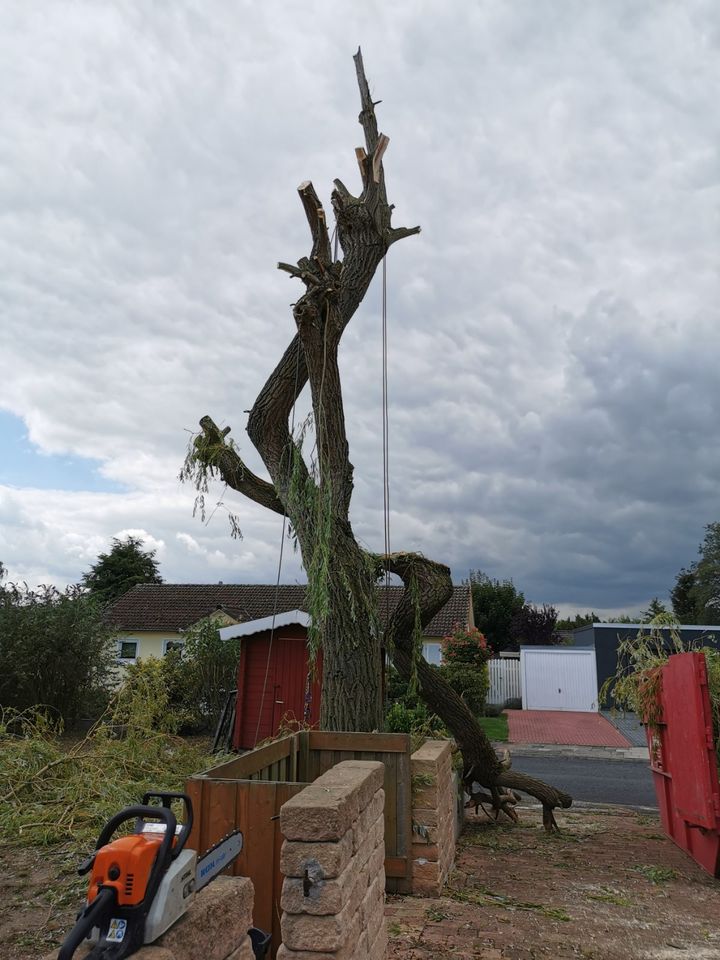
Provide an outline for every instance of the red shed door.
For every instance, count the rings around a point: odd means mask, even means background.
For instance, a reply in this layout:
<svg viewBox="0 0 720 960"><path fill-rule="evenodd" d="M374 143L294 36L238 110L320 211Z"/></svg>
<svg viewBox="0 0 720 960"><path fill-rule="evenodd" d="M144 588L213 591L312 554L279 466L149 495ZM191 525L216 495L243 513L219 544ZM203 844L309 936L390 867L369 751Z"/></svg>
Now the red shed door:
<svg viewBox="0 0 720 960"><path fill-rule="evenodd" d="M245 642L244 656L241 662L242 675L239 680L243 688L238 747L250 750L258 743L276 734L284 718L303 722L308 661L305 638L275 637L271 647L267 637L250 637ZM319 688L314 684L311 720L316 720L319 712Z"/></svg>

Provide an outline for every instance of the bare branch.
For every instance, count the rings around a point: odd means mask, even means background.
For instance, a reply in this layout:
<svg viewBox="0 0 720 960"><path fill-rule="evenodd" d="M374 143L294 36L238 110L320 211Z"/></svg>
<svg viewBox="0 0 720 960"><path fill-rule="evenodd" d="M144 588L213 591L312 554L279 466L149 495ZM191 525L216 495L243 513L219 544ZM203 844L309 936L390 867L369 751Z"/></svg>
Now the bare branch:
<svg viewBox="0 0 720 960"><path fill-rule="evenodd" d="M437 674L421 657L415 665L424 700L445 722L453 734L462 752L465 765L463 779L470 787L475 780L491 791L494 808L512 816L507 794L516 788L539 799L543 806L543 821L546 831L558 830L552 813L555 807L570 807L573 799L564 792L515 770L508 769L506 761L498 758L485 734L461 698L444 683L440 683ZM412 641L416 615L415 603L420 604L420 620L424 628L447 601L452 591L449 568L414 553L396 553L377 559L404 580L405 591L390 620L386 641L394 663L402 675L408 675L415 654Z"/></svg>
<svg viewBox="0 0 720 960"><path fill-rule="evenodd" d="M289 477L289 456L296 447L289 428L289 418L294 404L308 380L307 364L300 336L296 334L276 367L270 375L257 398L248 418L247 432L263 460L282 499L286 500ZM310 480L309 473L303 460L300 456L297 460L298 480L304 484Z"/></svg>
<svg viewBox="0 0 720 960"><path fill-rule="evenodd" d="M389 246L398 241L407 237L420 234L421 230L421 226L414 226L416 227L409 228L403 227L393 228L389 231L388 238L388 246Z"/></svg>
<svg viewBox="0 0 720 960"><path fill-rule="evenodd" d="M287 272L290 276L301 280L305 279L306 274L295 265L283 262L278 262L277 268L282 271Z"/></svg>
<svg viewBox="0 0 720 960"><path fill-rule="evenodd" d="M369 86L365 74L361 50L360 47L353 58L355 63L357 78L361 96L361 112L359 116L359 121L364 128L366 144L368 154L373 154L376 148L378 140L378 131L373 102L370 95Z"/></svg>
<svg viewBox="0 0 720 960"><path fill-rule="evenodd" d="M367 180L367 169L366 165L367 159L367 154L363 147L356 147L355 152L363 184L365 187Z"/></svg>

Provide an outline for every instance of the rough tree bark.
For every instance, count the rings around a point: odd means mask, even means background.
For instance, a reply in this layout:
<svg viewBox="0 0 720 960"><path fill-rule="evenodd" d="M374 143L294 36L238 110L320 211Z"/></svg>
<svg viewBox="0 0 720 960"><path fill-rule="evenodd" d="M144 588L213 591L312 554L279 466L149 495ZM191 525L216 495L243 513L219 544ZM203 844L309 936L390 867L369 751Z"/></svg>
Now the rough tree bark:
<svg viewBox="0 0 720 960"><path fill-rule="evenodd" d="M331 199L342 258L334 259L326 215L312 184L306 181L297 188L313 239L311 253L294 264L278 263L278 268L304 283L305 291L292 308L297 332L259 394L249 415L247 430L268 471L270 482L249 471L228 435L230 428L220 430L210 417L203 417L184 471L200 485L212 474L262 506L290 517L308 576L308 595L315 639L323 649L323 692L320 726L332 730L375 730L383 727L380 679L381 643L374 586L385 563L405 584L404 595L386 627L385 641L398 671L407 678L415 670L423 697L453 733L464 758L466 784L481 783L494 807L513 817L514 789L521 789L543 801L546 828L554 828L553 807L570 805L570 797L553 788L505 768L467 707L443 679L416 654L417 615L425 626L450 597L452 585L448 568L415 554L371 555L358 546L348 517L353 485L353 472L346 435L338 353L341 336L365 294L379 264L394 242L420 232L420 228L392 227L382 159L389 141L379 129L359 49L354 58L361 99L360 119L366 146L355 149L362 182L362 193L355 197L340 180L335 180ZM291 435L289 421L294 402L309 382L317 447L315 468L309 469L297 438Z"/></svg>

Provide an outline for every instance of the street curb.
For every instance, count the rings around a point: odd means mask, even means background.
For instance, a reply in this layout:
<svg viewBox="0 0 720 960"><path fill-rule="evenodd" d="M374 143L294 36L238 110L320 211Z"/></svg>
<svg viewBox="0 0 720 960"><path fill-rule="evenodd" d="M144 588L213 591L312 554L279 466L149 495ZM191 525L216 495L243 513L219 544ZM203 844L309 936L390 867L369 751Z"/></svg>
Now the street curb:
<svg viewBox="0 0 720 960"><path fill-rule="evenodd" d="M625 762L630 761L649 762L649 752L647 747L634 747L622 748L552 744L534 744L502 742L493 744L495 750L501 752L507 749L512 757L533 756L550 756L571 758L605 760Z"/></svg>
<svg viewBox="0 0 720 960"><path fill-rule="evenodd" d="M659 816L659 808L655 806L640 805L634 804L576 800L574 799L571 807L558 809L558 813L562 815L563 810L570 812L574 810L581 810L591 812L612 812L618 810L628 810L638 813ZM542 803L523 798L523 802L516 807L516 811L529 810L536 810L542 807Z"/></svg>

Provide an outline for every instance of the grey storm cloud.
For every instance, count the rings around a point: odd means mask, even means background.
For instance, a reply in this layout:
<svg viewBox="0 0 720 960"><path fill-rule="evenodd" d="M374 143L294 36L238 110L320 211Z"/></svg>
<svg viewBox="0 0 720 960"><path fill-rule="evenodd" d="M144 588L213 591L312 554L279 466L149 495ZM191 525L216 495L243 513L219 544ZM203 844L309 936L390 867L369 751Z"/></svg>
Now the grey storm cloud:
<svg viewBox="0 0 720 960"><path fill-rule="evenodd" d="M720 9L713 2L502 3L272 3L59 3L6 3L0 13L0 265L3 349L0 359L0 407L22 418L41 453L92 458L125 492L103 493L0 486L0 556L14 576L59 582L75 581L113 535L136 530L156 547L166 579L267 581L275 578L281 523L221 488L210 492L211 523L192 517L194 493L176 482L189 433L205 412L229 426L251 467L262 469L244 433L244 414L293 333L290 305L300 291L274 265L306 254L309 241L294 187L308 177L327 201L334 176L356 186L357 98L351 54L361 42L383 129L392 137L385 166L397 223L422 224L423 234L394 247L388 263L392 542L450 563L457 580L473 567L514 579L530 598L570 608L636 609L668 589L679 567L693 559L704 524L718 518L718 205L720 194L716 93L720 79ZM341 356L355 488L353 523L363 542L376 549L382 542L380 285L377 279L346 334ZM244 539L229 540L225 510L239 514ZM284 579L302 578L299 556L287 552Z"/></svg>

